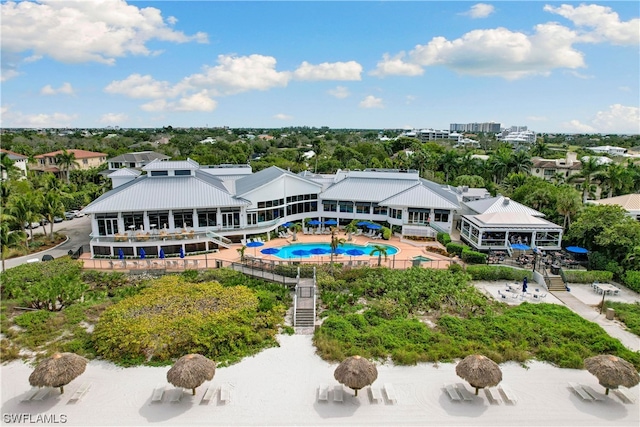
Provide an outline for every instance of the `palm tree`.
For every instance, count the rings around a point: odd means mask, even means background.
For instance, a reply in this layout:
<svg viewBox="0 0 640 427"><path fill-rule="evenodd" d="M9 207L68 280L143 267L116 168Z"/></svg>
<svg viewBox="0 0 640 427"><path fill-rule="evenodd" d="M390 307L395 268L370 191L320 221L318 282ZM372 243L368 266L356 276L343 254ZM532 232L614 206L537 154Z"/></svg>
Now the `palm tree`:
<svg viewBox="0 0 640 427"><path fill-rule="evenodd" d="M242 262L244 262L245 258L245 252L247 248L244 244L241 248L236 249L240 256L241 263Z"/></svg>
<svg viewBox="0 0 640 427"><path fill-rule="evenodd" d="M585 179L581 185L582 189L582 199L583 203L586 203L592 184L594 177L602 170L604 166L598 162L598 158L592 156L588 157L586 161L582 161L581 166L581 171L577 174L574 175L569 178L569 181L573 181L579 178Z"/></svg>
<svg viewBox="0 0 640 427"><path fill-rule="evenodd" d="M448 183L451 175L454 174L458 167L459 155L455 150L448 150L440 156L439 160L441 167L445 174L445 183Z"/></svg>
<svg viewBox="0 0 640 427"><path fill-rule="evenodd" d="M297 233L302 231L303 229L302 225L299 223L294 223L291 228L293 233L292 241L297 241Z"/></svg>
<svg viewBox="0 0 640 427"><path fill-rule="evenodd" d="M353 232L354 234L357 230L357 226L351 222L345 227L345 231L348 235L348 241L352 241Z"/></svg>
<svg viewBox="0 0 640 427"><path fill-rule="evenodd" d="M28 238L26 232L25 233L26 228L25 224L30 224L34 219L38 219L33 208L31 201L27 194L18 194L9 197L7 208L9 214L13 217L20 227L20 229L24 235L24 240L25 248L28 247ZM31 238L32 236L33 230L31 230Z"/></svg>
<svg viewBox="0 0 640 427"><path fill-rule="evenodd" d="M0 180L10 179L14 177L17 173L17 169L14 164L13 160L10 158L8 153L2 152L4 153L0 153Z"/></svg>
<svg viewBox="0 0 640 427"><path fill-rule="evenodd" d="M378 267L382 266L381 265L381 260L383 255L385 259L386 262L387 258L387 255L388 247L383 245L374 245L372 251L370 252L370 256L374 256L377 252L378 256Z"/></svg>
<svg viewBox="0 0 640 427"><path fill-rule="evenodd" d="M533 157L539 157L543 158L548 154L550 153L550 149L546 142L543 140L538 139L533 145L530 152Z"/></svg>
<svg viewBox="0 0 640 427"><path fill-rule="evenodd" d="M10 248L18 246L22 241L25 235L24 231L10 231L9 227L3 217L3 220L0 224L0 255L2 266L2 271L6 271L5 265L5 261L6 255Z"/></svg>
<svg viewBox="0 0 640 427"><path fill-rule="evenodd" d="M41 207L40 212L49 221L50 227L50 241L53 242L54 240L53 231L54 221L54 217L58 216L63 217L65 207L61 199L60 194L54 191L49 191L44 194Z"/></svg>
<svg viewBox="0 0 640 427"><path fill-rule="evenodd" d="M579 193L573 188L567 185L563 185L558 190L556 201L556 208L558 213L564 217L563 227L566 233L571 223L571 218L577 214L582 205Z"/></svg>
<svg viewBox="0 0 640 427"><path fill-rule="evenodd" d="M517 173L529 173L531 168L533 165L530 156L528 152L524 150L516 150L511 156L510 160L509 165L512 170Z"/></svg>
<svg viewBox="0 0 640 427"><path fill-rule="evenodd" d="M493 181L498 184L505 177L509 171L509 166L511 162L511 150L507 147L504 146L497 149L495 153L490 156L486 164L492 174Z"/></svg>
<svg viewBox="0 0 640 427"><path fill-rule="evenodd" d="M336 235L336 231L337 231L336 227L331 227L331 238L330 247L331 251L330 256L330 264L332 272L333 272L333 261L334 255L336 252L338 248L338 246L344 245L345 241L346 242L344 238L340 238Z"/></svg>
<svg viewBox="0 0 640 427"><path fill-rule="evenodd" d="M605 167L605 170L595 175L595 178L601 182L603 189L608 188L608 198L610 198L617 194L624 186L628 179L627 174L627 169L618 163L612 163Z"/></svg>
<svg viewBox="0 0 640 427"><path fill-rule="evenodd" d="M68 185L70 182L70 171L76 164L76 158L74 152L69 152L63 149L62 152L56 155L56 161L61 170L66 171L66 179Z"/></svg>

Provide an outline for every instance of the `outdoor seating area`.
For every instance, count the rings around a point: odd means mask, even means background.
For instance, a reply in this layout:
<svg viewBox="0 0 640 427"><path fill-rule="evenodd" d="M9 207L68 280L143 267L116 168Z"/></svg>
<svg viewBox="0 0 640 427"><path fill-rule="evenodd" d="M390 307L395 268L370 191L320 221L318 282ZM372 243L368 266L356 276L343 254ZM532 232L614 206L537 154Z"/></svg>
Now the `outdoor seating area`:
<svg viewBox="0 0 640 427"><path fill-rule="evenodd" d="M593 291L599 294L610 295L617 295L620 293L620 289L612 284L606 283L593 282L592 285Z"/></svg>

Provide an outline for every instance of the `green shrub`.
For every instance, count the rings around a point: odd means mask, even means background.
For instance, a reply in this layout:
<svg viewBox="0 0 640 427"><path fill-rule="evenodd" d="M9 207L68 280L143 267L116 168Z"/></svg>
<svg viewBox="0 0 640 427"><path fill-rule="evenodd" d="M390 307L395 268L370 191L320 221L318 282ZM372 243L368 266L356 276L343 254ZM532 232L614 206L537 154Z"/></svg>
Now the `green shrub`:
<svg viewBox="0 0 640 427"><path fill-rule="evenodd" d="M628 270L625 274L623 279L623 283L630 289L636 292L640 292L640 271Z"/></svg>
<svg viewBox="0 0 640 427"><path fill-rule="evenodd" d="M616 318L625 324L628 329L633 333L640 336L640 303L637 302L632 304L616 302L615 303L609 300L605 301L605 307L614 308Z"/></svg>
<svg viewBox="0 0 640 427"><path fill-rule="evenodd" d="M236 361L265 347L276 345L274 337L283 320L286 307L268 295L267 287L259 294L245 286L223 286L216 282L192 283L179 276L166 276L156 280L149 286L133 297L127 298L110 307L103 312L93 334L93 340L97 354L122 365L144 362L166 363L188 352L200 353L223 364Z"/></svg>
<svg viewBox="0 0 640 427"><path fill-rule="evenodd" d="M464 268L459 264L455 262L451 262L448 267L448 270L453 273L458 273L464 271Z"/></svg>
<svg viewBox="0 0 640 427"><path fill-rule="evenodd" d="M563 269L565 280L569 283L592 283L596 281L601 282L607 282L613 279L613 273L609 271L583 270L571 270Z"/></svg>
<svg viewBox="0 0 640 427"><path fill-rule="evenodd" d="M486 264L487 256L486 254L468 249L468 247L465 247L461 254L461 258L465 263L472 264Z"/></svg>
<svg viewBox="0 0 640 427"><path fill-rule="evenodd" d="M384 240L388 240L391 238L392 234L392 232L390 228L386 227L382 227L382 236Z"/></svg>
<svg viewBox="0 0 640 427"><path fill-rule="evenodd" d="M446 251L451 254L454 254L458 256L461 256L463 251L467 246L458 243L452 242L451 242L446 245Z"/></svg>
<svg viewBox="0 0 640 427"><path fill-rule="evenodd" d="M40 310L36 311L29 311L20 315L16 316L13 320L15 324L30 331L41 329L46 322L51 318L52 313L47 311Z"/></svg>
<svg viewBox="0 0 640 427"><path fill-rule="evenodd" d="M438 232L436 238L436 240L444 246L445 246L451 242L452 240L449 234L447 233L442 232Z"/></svg>
<svg viewBox="0 0 640 427"><path fill-rule="evenodd" d="M521 282L526 276L528 280L532 280L532 272L528 270L517 269L505 266L471 265L466 267L466 272L471 275L472 280L492 281L501 280L516 281Z"/></svg>

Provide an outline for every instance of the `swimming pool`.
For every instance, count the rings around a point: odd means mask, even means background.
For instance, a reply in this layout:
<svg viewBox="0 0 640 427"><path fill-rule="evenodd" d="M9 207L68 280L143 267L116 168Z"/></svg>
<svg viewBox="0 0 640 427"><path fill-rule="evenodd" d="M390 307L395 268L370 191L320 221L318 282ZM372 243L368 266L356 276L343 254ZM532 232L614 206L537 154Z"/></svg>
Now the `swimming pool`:
<svg viewBox="0 0 640 427"><path fill-rule="evenodd" d="M292 259L309 258L315 256L330 256L330 252L331 248L329 243L298 243L289 245L278 247L279 251L272 255L282 259ZM339 255L352 256L369 256L375 245L359 245L346 243L338 246ZM387 248L387 256L391 256L398 253L398 248L389 245L381 244L378 246L383 246ZM360 255L355 255L359 249L363 253ZM347 251L357 251L351 254Z"/></svg>

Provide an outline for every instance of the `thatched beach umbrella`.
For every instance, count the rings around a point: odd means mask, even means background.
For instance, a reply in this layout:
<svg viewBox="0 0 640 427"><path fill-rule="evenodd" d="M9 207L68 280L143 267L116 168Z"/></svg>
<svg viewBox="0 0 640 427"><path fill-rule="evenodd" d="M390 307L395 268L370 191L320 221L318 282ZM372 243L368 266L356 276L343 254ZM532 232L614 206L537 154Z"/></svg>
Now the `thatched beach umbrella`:
<svg viewBox="0 0 640 427"><path fill-rule="evenodd" d="M358 390L372 384L377 379L378 373L375 364L366 359L356 355L345 359L336 369L334 373L334 378L339 382L355 391L355 396L357 396Z"/></svg>
<svg viewBox="0 0 640 427"><path fill-rule="evenodd" d="M31 386L60 388L61 394L64 393L63 386L67 384L84 372L88 361L85 358L72 353L56 353L49 357L43 360L29 376L29 382Z"/></svg>
<svg viewBox="0 0 640 427"><path fill-rule="evenodd" d="M471 386L475 388L475 393L477 396L479 388L496 386L502 379L502 373L498 365L490 359L482 355L469 355L456 365L456 374L468 382Z"/></svg>
<svg viewBox="0 0 640 427"><path fill-rule="evenodd" d="M167 380L172 384L177 387L192 389L192 394L195 395L195 389L207 380L212 380L214 376L216 364L211 360L199 354L188 354L177 360L167 373Z"/></svg>
<svg viewBox="0 0 640 427"><path fill-rule="evenodd" d="M610 355L599 355L585 359L584 364L586 369L592 374L598 378L599 384L606 388L605 394L609 394L609 389L616 389L621 385L628 388L633 387L640 382L640 376L632 364L616 356Z"/></svg>

